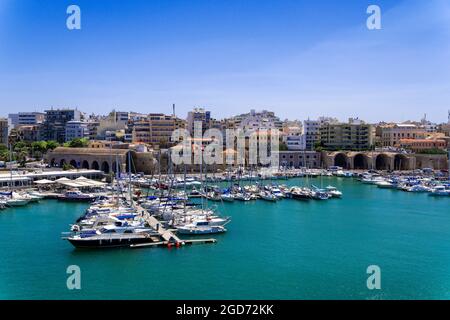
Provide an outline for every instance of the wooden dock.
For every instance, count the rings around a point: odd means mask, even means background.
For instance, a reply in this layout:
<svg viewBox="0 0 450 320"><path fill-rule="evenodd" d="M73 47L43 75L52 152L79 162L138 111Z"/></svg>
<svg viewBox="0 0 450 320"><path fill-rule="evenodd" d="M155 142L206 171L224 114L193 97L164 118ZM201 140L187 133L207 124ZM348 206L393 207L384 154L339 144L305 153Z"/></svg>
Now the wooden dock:
<svg viewBox="0 0 450 320"><path fill-rule="evenodd" d="M168 246L172 244L168 241L160 241L162 242L147 243L130 245L130 248L148 248L155 247ZM216 243L217 241L216 239L210 238L208 239L198 239L182 240L182 242L178 244L181 245L188 245L199 244L212 243Z"/></svg>
<svg viewBox="0 0 450 320"><path fill-rule="evenodd" d="M184 244L184 240L182 240L177 236L170 230L168 230L162 227L161 223L155 218L149 214L149 212L140 206L136 204L136 208L139 214L143 214L143 217L145 220L149 225L151 227L157 232L158 232L163 239L168 242Z"/></svg>
<svg viewBox="0 0 450 320"><path fill-rule="evenodd" d="M155 247L166 246L171 247L173 244L177 247L185 245L200 244L211 243L215 243L218 241L212 238L204 239L194 239L182 240L175 234L173 228L172 230L163 228L160 223L155 217L151 216L149 212L145 209L138 205L135 205L138 214L142 216L149 225L151 227L158 232L161 237L164 241L131 245L130 248L142 248Z"/></svg>

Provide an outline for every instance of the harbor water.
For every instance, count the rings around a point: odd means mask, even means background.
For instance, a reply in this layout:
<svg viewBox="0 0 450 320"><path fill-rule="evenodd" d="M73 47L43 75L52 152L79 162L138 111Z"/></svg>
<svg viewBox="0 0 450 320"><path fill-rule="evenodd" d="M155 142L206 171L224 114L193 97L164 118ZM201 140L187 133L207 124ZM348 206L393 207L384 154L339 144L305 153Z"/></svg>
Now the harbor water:
<svg viewBox="0 0 450 320"><path fill-rule="evenodd" d="M11 208L0 213L0 299L450 299L450 199L394 190L380 189L375 186L362 184L352 179L340 178L317 178L312 181L320 186L333 185L343 192L343 199L304 202L286 199L273 203L260 200L248 202L218 203L218 211L223 215L232 217L227 233L217 236L218 243L171 248L86 250L74 249L69 242L63 240L59 237L82 213L88 205L45 200L37 204L19 208ZM68 290L66 268L75 264L81 268L81 290ZM381 268L381 290L368 290L366 283L368 276L366 270L372 264ZM305 181L300 179L279 182L291 185L302 185Z"/></svg>

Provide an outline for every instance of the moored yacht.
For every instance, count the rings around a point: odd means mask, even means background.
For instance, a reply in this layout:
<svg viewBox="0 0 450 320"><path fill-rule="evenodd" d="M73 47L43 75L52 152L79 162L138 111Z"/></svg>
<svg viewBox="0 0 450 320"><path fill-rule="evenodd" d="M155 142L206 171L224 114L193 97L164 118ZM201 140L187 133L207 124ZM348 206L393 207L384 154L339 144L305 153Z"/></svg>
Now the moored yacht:
<svg viewBox="0 0 450 320"><path fill-rule="evenodd" d="M81 231L62 238L69 241L74 246L77 248L100 248L123 247L128 247L134 244L151 243L160 241L160 235L152 229L143 227L107 225L100 229L96 230Z"/></svg>
<svg viewBox="0 0 450 320"><path fill-rule="evenodd" d="M342 193L341 191L337 190L337 188L333 186L327 186L326 188L326 192L332 197L337 198L341 198L343 194Z"/></svg>
<svg viewBox="0 0 450 320"><path fill-rule="evenodd" d="M259 194L261 195L259 195L262 200L264 200L272 202L276 202L278 199L279 198L270 192L268 191L264 191Z"/></svg>
<svg viewBox="0 0 450 320"><path fill-rule="evenodd" d="M439 197L443 196L445 197L450 196L450 189L448 189L444 186L443 185L439 185L434 187L429 194L430 196L434 196Z"/></svg>
<svg viewBox="0 0 450 320"><path fill-rule="evenodd" d="M213 234L222 233L227 231L224 226L220 226L210 225L209 222L205 221L195 221L195 222L188 224L185 225L177 228L177 233L181 234L198 235Z"/></svg>
<svg viewBox="0 0 450 320"><path fill-rule="evenodd" d="M57 199L65 201L82 202L89 202L94 200L96 198L93 195L84 193L77 189L73 189L67 191Z"/></svg>

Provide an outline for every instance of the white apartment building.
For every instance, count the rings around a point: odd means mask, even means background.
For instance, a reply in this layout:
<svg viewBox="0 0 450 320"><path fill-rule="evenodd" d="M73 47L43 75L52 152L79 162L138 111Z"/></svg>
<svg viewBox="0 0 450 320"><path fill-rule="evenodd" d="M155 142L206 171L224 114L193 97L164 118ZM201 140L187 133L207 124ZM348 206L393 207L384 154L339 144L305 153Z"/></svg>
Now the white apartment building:
<svg viewBox="0 0 450 320"><path fill-rule="evenodd" d="M11 128L15 128L22 125L34 125L43 123L45 119L45 115L44 113L34 112L18 112L20 113L10 114L9 113L8 117Z"/></svg>
<svg viewBox="0 0 450 320"><path fill-rule="evenodd" d="M303 131L305 142L305 149L310 151L314 150L316 143L320 141L320 129L321 125L326 124L334 124L339 123L338 119L330 117L319 117L319 120L312 120L308 119L303 122Z"/></svg>
<svg viewBox="0 0 450 320"><path fill-rule="evenodd" d="M211 127L211 113L202 108L194 108L194 110L189 112L188 111L187 122L187 129L192 136L194 133L194 126L195 122L202 122L202 130L203 132L207 130Z"/></svg>
<svg viewBox="0 0 450 320"><path fill-rule="evenodd" d="M90 134L88 123L80 121L70 121L66 123L65 141L68 142L78 138L89 138Z"/></svg>
<svg viewBox="0 0 450 320"><path fill-rule="evenodd" d="M258 112L252 109L249 114L238 116L240 118L240 122L238 128L243 130L247 136L248 135L256 131L272 130L276 129L281 130L283 129L283 122L272 112L265 110Z"/></svg>

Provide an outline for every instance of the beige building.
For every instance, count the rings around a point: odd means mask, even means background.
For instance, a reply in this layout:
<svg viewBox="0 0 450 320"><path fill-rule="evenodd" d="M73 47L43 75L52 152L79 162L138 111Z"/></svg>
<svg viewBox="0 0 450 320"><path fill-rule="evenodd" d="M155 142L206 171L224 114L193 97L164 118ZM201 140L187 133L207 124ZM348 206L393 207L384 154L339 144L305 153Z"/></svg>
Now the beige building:
<svg viewBox="0 0 450 320"><path fill-rule="evenodd" d="M147 119L135 122L133 132L133 142L136 142L150 144L157 147L166 147L171 145L171 139L173 131L185 127L185 121L176 117L172 115L158 114L149 114Z"/></svg>
<svg viewBox="0 0 450 320"><path fill-rule="evenodd" d="M372 126L361 121L349 121L349 123L325 123L321 125L319 130L320 134L320 142L323 147L328 150L368 150L372 148L374 141L374 130Z"/></svg>
<svg viewBox="0 0 450 320"><path fill-rule="evenodd" d="M414 124L395 124L393 125L388 125L380 127L381 133L381 143L382 147L394 147L398 145L401 139L421 139L425 137L426 133L425 128L418 126Z"/></svg>
<svg viewBox="0 0 450 320"><path fill-rule="evenodd" d="M442 139L401 139L399 143L399 147L419 153L429 150L446 150L447 146L447 144L446 140Z"/></svg>
<svg viewBox="0 0 450 320"><path fill-rule="evenodd" d="M0 144L2 144L7 145L8 143L9 128L8 123L8 119L6 118L0 118Z"/></svg>

